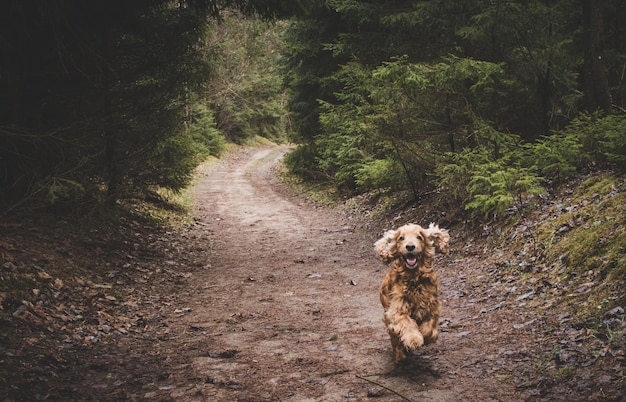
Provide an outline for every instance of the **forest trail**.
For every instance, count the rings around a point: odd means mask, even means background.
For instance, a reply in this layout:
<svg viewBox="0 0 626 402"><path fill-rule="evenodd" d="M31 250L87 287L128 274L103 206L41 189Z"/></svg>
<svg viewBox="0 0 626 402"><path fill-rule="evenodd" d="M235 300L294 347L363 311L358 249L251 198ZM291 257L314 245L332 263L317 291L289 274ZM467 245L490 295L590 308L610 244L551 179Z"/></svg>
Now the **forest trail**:
<svg viewBox="0 0 626 402"><path fill-rule="evenodd" d="M454 284L465 283L467 273L452 256L442 258L438 263L442 284L443 311L442 320L443 333L438 343L419 351L409 364L397 368L392 359L388 336L382 324L382 310L378 298L378 289L386 268L374 255L372 246L377 234L365 232L344 213L319 207L286 194L274 176L273 169L288 149L284 147L245 150L224 160L199 182L197 193L196 234L192 237L204 244L207 266L189 281L187 295L179 295L179 309L188 313L167 320L170 333L177 332L175 344L161 346L174 353L179 364L167 379L172 388L168 396L175 400L259 401L341 401L360 400L397 401L515 400L515 389L510 374L499 359L517 354L506 339L492 339L491 322L479 311L490 307L475 302L463 303L467 297Z"/></svg>
<svg viewBox="0 0 626 402"><path fill-rule="evenodd" d="M385 228L371 228L372 223L345 208L324 208L291 192L275 175L287 147L242 149L225 157L198 178L193 222L173 231L130 217L109 228L85 225L82 229L63 219L0 224L2 280L14 290L0 294L3 309L0 337L0 400L116 401L125 400L170 401L453 401L464 400L499 401L538 400L543 382L527 380L535 377L541 361L532 351L542 341L535 310L522 307L532 295L514 274L497 268L497 250L463 239L452 230L451 255L436 257L435 266L440 275L442 310L439 342L419 350L403 366L394 365L377 292L387 268L373 252L373 243ZM406 223L397 218L395 227Z"/></svg>

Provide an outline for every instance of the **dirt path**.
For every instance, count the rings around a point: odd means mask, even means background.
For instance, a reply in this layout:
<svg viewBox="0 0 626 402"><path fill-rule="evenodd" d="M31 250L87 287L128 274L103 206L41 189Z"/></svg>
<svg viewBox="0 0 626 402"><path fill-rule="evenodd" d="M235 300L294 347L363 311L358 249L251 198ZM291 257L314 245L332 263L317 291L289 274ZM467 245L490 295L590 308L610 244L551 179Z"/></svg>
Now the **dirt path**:
<svg viewBox="0 0 626 402"><path fill-rule="evenodd" d="M463 328L461 316L467 314L467 307L444 305L444 332L437 345L421 350L408 366L398 368L392 363L388 337L382 326L378 290L385 268L373 255L372 246L376 234L362 232L346 215L289 199L279 191L271 170L287 148L251 149L223 161L199 184L196 239L205 243L207 267L189 281L188 296L180 299L177 311L185 311L184 315L168 320L169 331L179 331L178 345L172 345L181 365L167 378L172 387L170 396L176 400L261 401L335 401L376 399L382 401L408 400L455 401L460 399L513 400L513 387L506 374L498 378L497 369L480 366L510 351L501 345L483 343L481 335ZM451 282L460 281L458 267L452 265L442 273L443 298L455 298ZM453 271L456 279L447 278L447 273Z"/></svg>

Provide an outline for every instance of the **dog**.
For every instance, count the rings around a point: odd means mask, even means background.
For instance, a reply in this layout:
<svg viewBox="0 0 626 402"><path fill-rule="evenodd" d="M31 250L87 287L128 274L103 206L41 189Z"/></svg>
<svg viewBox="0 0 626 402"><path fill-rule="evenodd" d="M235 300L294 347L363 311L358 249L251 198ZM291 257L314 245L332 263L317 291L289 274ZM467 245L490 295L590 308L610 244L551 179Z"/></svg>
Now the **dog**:
<svg viewBox="0 0 626 402"><path fill-rule="evenodd" d="M385 263L389 264L390 268L383 280L380 291L380 300L384 310L384 323L390 338L395 361L399 363L405 360L409 354L421 346L435 342L439 334L439 326L440 304L438 296L439 279L433 268L434 252L448 253L450 236L448 231L432 224L426 229L416 224L408 224L384 233L383 237L374 243L375 250Z"/></svg>

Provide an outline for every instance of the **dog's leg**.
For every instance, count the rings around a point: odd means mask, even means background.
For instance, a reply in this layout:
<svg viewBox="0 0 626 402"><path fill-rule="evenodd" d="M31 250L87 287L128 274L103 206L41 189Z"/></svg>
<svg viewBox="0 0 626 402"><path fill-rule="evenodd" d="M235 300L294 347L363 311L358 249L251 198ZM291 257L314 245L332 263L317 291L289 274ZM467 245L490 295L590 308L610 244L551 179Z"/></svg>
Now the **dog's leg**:
<svg viewBox="0 0 626 402"><path fill-rule="evenodd" d="M398 363L403 361L407 358L406 350L399 337L394 333L390 333L390 338L395 362Z"/></svg>
<svg viewBox="0 0 626 402"><path fill-rule="evenodd" d="M424 338L425 344L434 343L438 338L439 331L438 324L438 317L430 320L426 321L419 325L419 329L422 334Z"/></svg>
<svg viewBox="0 0 626 402"><path fill-rule="evenodd" d="M408 315L408 306L403 302L399 300L393 300L390 304L388 309L385 313L385 321L389 333L398 336L401 342L408 351L413 351L424 344L424 337L420 331L416 322Z"/></svg>

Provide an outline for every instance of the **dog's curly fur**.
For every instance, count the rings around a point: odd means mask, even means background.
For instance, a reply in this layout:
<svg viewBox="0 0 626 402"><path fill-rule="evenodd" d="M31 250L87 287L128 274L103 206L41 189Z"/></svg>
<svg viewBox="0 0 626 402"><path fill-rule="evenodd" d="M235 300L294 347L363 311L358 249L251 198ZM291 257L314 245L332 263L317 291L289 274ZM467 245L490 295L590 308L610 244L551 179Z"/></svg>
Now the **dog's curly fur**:
<svg viewBox="0 0 626 402"><path fill-rule="evenodd" d="M390 336L395 360L399 362L405 360L408 354L423 345L435 342L438 338L440 306L438 295L439 279L433 268L433 261L435 252L448 253L449 232L431 223L427 229L415 224L408 224L400 227L396 230L388 230L373 246L383 261L390 264L390 269L383 280L380 292L380 299L384 309L384 324Z"/></svg>

